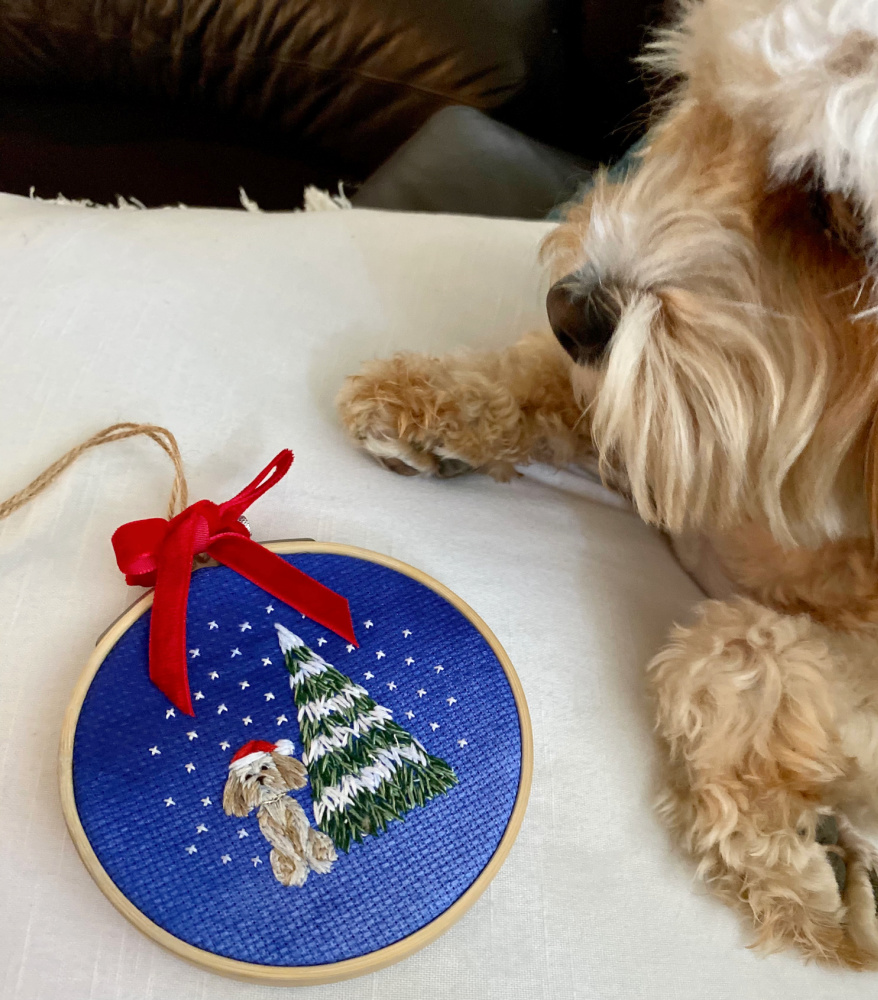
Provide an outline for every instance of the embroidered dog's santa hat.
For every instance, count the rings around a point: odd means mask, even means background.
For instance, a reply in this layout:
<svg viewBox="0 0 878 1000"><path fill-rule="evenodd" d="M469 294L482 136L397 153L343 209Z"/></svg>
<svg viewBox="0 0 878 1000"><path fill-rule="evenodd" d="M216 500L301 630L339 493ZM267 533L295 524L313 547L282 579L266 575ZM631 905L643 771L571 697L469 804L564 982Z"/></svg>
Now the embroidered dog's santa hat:
<svg viewBox="0 0 878 1000"><path fill-rule="evenodd" d="M233 756L229 764L229 772L243 769L260 758L267 757L272 753L277 753L287 756L293 755L294 747L293 742L285 738L274 743L262 740L252 740L240 747Z"/></svg>

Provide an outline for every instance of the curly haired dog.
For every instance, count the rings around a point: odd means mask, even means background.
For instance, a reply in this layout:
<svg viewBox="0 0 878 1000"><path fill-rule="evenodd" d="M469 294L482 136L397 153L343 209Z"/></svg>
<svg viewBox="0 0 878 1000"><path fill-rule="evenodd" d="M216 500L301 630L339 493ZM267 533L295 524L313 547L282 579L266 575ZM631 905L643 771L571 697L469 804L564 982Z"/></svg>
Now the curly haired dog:
<svg viewBox="0 0 878 1000"><path fill-rule="evenodd" d="M322 874L329 873L336 858L335 846L327 835L311 827L303 809L287 792L303 788L307 783L307 772L301 762L292 756L293 746L287 739L276 742L250 741L238 750L231 760L223 796L223 808L228 816L246 817L255 807L260 830L271 845L270 861L276 879L285 886L304 886L310 870Z"/></svg>
<svg viewBox="0 0 878 1000"><path fill-rule="evenodd" d="M617 184L604 175L544 243L553 283L547 301L550 327L499 353L473 353L441 358L407 355L368 364L340 392L340 413L355 440L395 471L446 476L470 467L505 480L520 463L583 461L595 453L608 482L628 494L642 517L679 540L693 535L712 551L738 595L705 603L693 628L677 627L648 669L668 775L658 812L697 864L698 873L720 897L750 917L763 948L794 946L816 960L859 968L878 966L878 852L861 833L878 820L878 325L878 0L689 0L675 24L650 44L644 60L671 83L673 93L660 106L638 169Z"/></svg>

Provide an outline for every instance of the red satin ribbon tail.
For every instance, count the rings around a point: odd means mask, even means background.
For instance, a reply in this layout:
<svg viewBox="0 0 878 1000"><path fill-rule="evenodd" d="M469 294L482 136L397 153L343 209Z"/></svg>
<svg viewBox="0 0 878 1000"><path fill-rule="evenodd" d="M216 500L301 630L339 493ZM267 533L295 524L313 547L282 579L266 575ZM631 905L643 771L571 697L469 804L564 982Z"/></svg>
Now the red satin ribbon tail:
<svg viewBox="0 0 878 1000"><path fill-rule="evenodd" d="M188 665L186 645L186 624L188 597L192 567L192 555L196 525L194 521L183 522L165 541L159 562L151 612L149 644L149 675L151 680L179 710L190 716L194 716L188 679Z"/></svg>
<svg viewBox="0 0 878 1000"><path fill-rule="evenodd" d="M359 645L355 636L348 600L294 567L274 553L247 538L234 534L225 534L211 541L207 551L213 558L234 570L276 598L291 606L309 618L332 631L354 645Z"/></svg>

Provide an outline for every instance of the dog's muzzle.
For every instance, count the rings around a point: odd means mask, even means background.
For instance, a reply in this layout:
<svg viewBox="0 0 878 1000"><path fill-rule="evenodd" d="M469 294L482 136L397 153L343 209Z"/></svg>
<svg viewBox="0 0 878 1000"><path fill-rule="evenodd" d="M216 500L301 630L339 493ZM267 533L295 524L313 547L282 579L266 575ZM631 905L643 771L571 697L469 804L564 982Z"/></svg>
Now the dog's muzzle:
<svg viewBox="0 0 878 1000"><path fill-rule="evenodd" d="M606 349L620 320L623 306L623 297L619 288L580 274L570 274L556 282L548 292L546 303L549 321L558 341L576 363L585 365L596 362Z"/></svg>

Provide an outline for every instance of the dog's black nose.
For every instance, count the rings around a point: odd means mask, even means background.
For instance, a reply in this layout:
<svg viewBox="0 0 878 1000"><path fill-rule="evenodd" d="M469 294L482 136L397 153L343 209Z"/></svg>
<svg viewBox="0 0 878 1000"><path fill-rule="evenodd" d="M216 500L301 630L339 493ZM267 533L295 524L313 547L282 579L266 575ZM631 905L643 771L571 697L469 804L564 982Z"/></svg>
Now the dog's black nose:
<svg viewBox="0 0 878 1000"><path fill-rule="evenodd" d="M596 361L607 347L620 320L622 311L622 297L617 287L588 280L576 274L571 274L557 281L548 292L546 303L549 320L556 338L575 362L583 365Z"/></svg>

